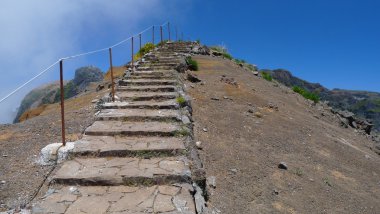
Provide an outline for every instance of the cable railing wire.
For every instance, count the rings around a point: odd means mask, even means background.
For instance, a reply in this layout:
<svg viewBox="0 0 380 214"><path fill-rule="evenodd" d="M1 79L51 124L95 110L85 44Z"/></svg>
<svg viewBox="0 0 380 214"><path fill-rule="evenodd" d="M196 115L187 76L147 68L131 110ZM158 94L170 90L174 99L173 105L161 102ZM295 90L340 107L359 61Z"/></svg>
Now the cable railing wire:
<svg viewBox="0 0 380 214"><path fill-rule="evenodd" d="M126 42L136 36L140 34L142 34L151 29L155 26L159 26L162 27L168 24L170 22L166 22L161 25L153 25L136 34L125 39L111 46L91 51L73 55L61 58L49 66L44 70L35 76L33 77L10 93L1 99L0 102L1 103L20 90L31 82L45 73L61 61L75 58L79 57L93 54L109 50L111 48L117 47L118 46Z"/></svg>

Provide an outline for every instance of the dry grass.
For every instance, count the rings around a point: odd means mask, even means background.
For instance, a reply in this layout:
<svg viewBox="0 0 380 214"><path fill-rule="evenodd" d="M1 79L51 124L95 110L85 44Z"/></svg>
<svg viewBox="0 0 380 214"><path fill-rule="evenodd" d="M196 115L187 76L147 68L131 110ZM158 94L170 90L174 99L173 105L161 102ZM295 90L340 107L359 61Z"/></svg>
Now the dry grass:
<svg viewBox="0 0 380 214"><path fill-rule="evenodd" d="M114 66L113 69L114 78L119 78L123 76L125 72L126 68L125 66ZM111 72L112 71L108 70L105 75L104 78L105 81L110 81L111 79Z"/></svg>
<svg viewBox="0 0 380 214"><path fill-rule="evenodd" d="M21 122L23 122L24 121L40 115L47 107L48 105L46 104L41 106L40 106L24 112L21 116L19 120Z"/></svg>

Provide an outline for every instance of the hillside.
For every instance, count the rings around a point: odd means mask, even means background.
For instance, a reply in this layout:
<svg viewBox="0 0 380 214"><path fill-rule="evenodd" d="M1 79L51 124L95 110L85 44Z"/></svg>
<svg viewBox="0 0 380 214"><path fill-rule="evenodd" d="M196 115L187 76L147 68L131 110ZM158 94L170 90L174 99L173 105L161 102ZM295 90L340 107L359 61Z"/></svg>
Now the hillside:
<svg viewBox="0 0 380 214"><path fill-rule="evenodd" d="M42 86L34 89L25 96L22 101L17 113L14 123L20 122L33 116L39 115L44 109L47 104L55 103L60 101L60 97L59 82L57 82ZM79 68L75 72L75 76L73 80L66 82L64 87L65 95L65 99L73 97L86 90L86 86L87 88L91 82L97 82L103 80L103 74L101 70L93 66L88 66ZM34 109L31 113L27 111Z"/></svg>
<svg viewBox="0 0 380 214"><path fill-rule="evenodd" d="M374 129L380 132L380 93L364 91L360 91L346 90L336 89L330 90L324 87L318 83L311 83L293 76L289 71L282 69L277 69L275 70L262 70L268 72L278 81L289 87L299 86L308 90L315 93L319 94L322 100L329 101L329 105L337 109L346 110L353 112L356 116L367 119L371 120L374 125Z"/></svg>
<svg viewBox="0 0 380 214"><path fill-rule="evenodd" d="M374 143L365 136L356 133L354 129L340 127L338 118L325 106L320 104L314 105L283 85L267 81L244 70L231 61L207 56L192 57L197 60L200 68L196 74L202 83L188 83L188 89L192 97L194 126L196 140L202 143L201 157L210 181L214 180L210 177L215 176L215 188L209 185L209 206L217 208L222 213L354 213L380 213L378 184L380 171L379 166L380 156L372 151ZM279 166L282 161L287 166L286 170Z"/></svg>

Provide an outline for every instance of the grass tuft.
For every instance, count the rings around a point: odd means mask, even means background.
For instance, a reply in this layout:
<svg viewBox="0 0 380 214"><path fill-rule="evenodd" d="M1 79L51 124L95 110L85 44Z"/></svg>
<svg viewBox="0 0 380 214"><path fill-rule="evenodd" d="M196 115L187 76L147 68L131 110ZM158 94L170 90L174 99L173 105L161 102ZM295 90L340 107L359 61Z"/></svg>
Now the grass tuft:
<svg viewBox="0 0 380 214"><path fill-rule="evenodd" d="M177 103L182 107L184 107L186 105L186 101L184 97L180 96L176 98Z"/></svg>
<svg viewBox="0 0 380 214"><path fill-rule="evenodd" d="M190 70L194 71L198 71L199 67L197 61L193 60L191 57L187 57L186 59L186 63L188 64Z"/></svg>
<svg viewBox="0 0 380 214"><path fill-rule="evenodd" d="M266 72L261 72L262 77L266 80L268 81L272 81L273 79L270 73Z"/></svg>
<svg viewBox="0 0 380 214"><path fill-rule="evenodd" d="M135 54L134 59L134 60L138 60L139 59L146 54L155 48L155 45L151 43L147 43Z"/></svg>
<svg viewBox="0 0 380 214"><path fill-rule="evenodd" d="M320 98L316 93L310 92L309 91L298 86L293 86L293 91L297 93L302 95L304 98L314 101L316 103L318 103L320 99Z"/></svg>

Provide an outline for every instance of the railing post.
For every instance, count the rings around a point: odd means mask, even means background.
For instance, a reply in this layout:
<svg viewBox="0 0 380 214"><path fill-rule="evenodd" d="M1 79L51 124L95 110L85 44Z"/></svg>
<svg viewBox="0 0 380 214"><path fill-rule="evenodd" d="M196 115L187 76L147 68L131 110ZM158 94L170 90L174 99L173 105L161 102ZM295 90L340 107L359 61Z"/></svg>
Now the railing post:
<svg viewBox="0 0 380 214"><path fill-rule="evenodd" d="M155 44L155 26L153 26L152 29L152 43Z"/></svg>
<svg viewBox="0 0 380 214"><path fill-rule="evenodd" d="M61 107L61 124L62 142L63 146L67 145L66 144L65 135L65 127L64 110L64 93L63 76L63 61L61 58L60 63L60 89Z"/></svg>
<svg viewBox="0 0 380 214"><path fill-rule="evenodd" d="M139 50L141 50L142 44L142 38L140 37L142 37L140 32L139 37Z"/></svg>
<svg viewBox="0 0 380 214"><path fill-rule="evenodd" d="M112 48L109 48L109 56L110 64L111 78L112 84L111 82L112 86L112 102L115 102L115 95L114 80L113 70L112 55Z"/></svg>
<svg viewBox="0 0 380 214"><path fill-rule="evenodd" d="M169 21L167 27L168 25L168 40L171 41L171 34L170 27L170 23Z"/></svg>
<svg viewBox="0 0 380 214"><path fill-rule="evenodd" d="M162 44L163 40L163 35L162 26L160 26L160 36L161 40L160 38Z"/></svg>
<svg viewBox="0 0 380 214"><path fill-rule="evenodd" d="M178 41L178 29L176 25L175 29L176 37L176 41Z"/></svg>
<svg viewBox="0 0 380 214"><path fill-rule="evenodd" d="M133 57L134 53L134 38L132 35L131 42L131 63L132 69L133 71L134 61L133 63L134 59L134 55Z"/></svg>

